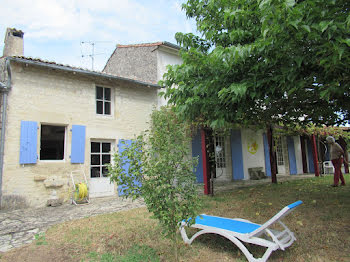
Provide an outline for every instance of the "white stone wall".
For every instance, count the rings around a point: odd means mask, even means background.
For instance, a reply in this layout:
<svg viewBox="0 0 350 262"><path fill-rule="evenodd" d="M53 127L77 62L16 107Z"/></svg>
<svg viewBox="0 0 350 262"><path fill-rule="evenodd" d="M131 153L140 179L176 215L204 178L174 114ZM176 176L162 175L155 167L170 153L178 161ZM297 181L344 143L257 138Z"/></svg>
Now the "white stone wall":
<svg viewBox="0 0 350 262"><path fill-rule="evenodd" d="M295 136L293 137L294 143L295 155L296 159L297 169L297 174L303 174L302 156L301 145L300 141L300 137L299 136Z"/></svg>
<svg viewBox="0 0 350 262"><path fill-rule="evenodd" d="M69 195L68 189L69 175L71 171L79 169L79 165L70 163L69 155L71 154L71 131L72 125L86 125L85 161L84 166L85 173L89 176L90 154L90 141L94 139L104 139L116 142L120 139L131 139L137 134L146 129L150 113L157 103L157 89L132 84L111 82L107 83L101 78L88 78L77 74L61 72L48 69L43 69L12 63L13 78L12 82L13 86L9 95L8 120L6 131L3 183L3 195L19 195L24 197L31 206L43 206L53 190L45 187L43 181L35 181L34 177L40 176L45 178L56 177L65 184L57 190L58 196L67 199ZM61 161L42 161L38 160L37 164L19 165L20 145L20 130L21 120L30 121L36 121L40 127L41 123L45 124L66 125L66 138L65 159ZM96 115L95 84L100 86L111 87L114 95L114 107L112 116L102 116ZM38 130L38 156L40 151L40 130Z"/></svg>
<svg viewBox="0 0 350 262"><path fill-rule="evenodd" d="M160 46L157 51L157 80L159 80L163 79L163 75L167 72L167 65L177 65L182 64L182 60L179 56L178 51L173 50L166 47ZM164 106L167 104L167 100L162 97L158 97L158 107Z"/></svg>
<svg viewBox="0 0 350 262"><path fill-rule="evenodd" d="M244 178L245 180L249 179L248 167L249 168L258 167L262 167L262 169L265 173L265 158L264 154L263 135L263 131L261 130L247 129L242 129L241 131L242 143L244 167ZM255 142L257 146L255 151L252 147L252 146Z"/></svg>

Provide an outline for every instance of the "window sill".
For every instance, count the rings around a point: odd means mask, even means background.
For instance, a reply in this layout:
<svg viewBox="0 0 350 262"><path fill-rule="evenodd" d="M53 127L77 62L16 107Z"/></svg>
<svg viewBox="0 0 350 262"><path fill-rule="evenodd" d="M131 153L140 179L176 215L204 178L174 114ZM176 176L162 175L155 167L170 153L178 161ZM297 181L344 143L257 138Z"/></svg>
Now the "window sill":
<svg viewBox="0 0 350 262"><path fill-rule="evenodd" d="M64 159L62 160L39 160L40 163L66 163L66 160Z"/></svg>
<svg viewBox="0 0 350 262"><path fill-rule="evenodd" d="M107 115L99 114L95 114L97 118L106 119L114 119L114 115Z"/></svg>

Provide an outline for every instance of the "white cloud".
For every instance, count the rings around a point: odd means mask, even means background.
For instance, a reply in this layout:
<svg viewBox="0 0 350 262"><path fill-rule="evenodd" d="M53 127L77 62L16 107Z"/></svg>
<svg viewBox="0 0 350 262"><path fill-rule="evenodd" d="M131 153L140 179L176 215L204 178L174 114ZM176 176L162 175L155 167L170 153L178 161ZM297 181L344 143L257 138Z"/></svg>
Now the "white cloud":
<svg viewBox="0 0 350 262"><path fill-rule="evenodd" d="M32 0L1 0L2 17L0 15L0 40L3 36L7 27L14 27L25 32L25 55L50 59L63 63L72 63L77 64L81 63L80 41L104 41L104 44L96 44L96 52L108 53L104 58L96 56L96 62L102 64L112 52L117 43L123 44L162 41L174 42L174 36L177 31L186 32L193 31L193 24L186 21L185 13L181 9L181 4L186 0L161 0L155 1L147 0ZM89 54L89 47L85 47L84 54ZM49 46L60 46L57 51ZM3 46L2 41L0 41L0 48Z"/></svg>

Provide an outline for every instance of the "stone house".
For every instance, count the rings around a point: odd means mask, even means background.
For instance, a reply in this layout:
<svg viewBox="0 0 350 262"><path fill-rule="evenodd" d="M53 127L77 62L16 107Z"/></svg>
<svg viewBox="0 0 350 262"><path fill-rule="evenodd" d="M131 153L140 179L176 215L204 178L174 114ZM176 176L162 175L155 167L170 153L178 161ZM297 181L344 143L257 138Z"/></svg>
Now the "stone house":
<svg viewBox="0 0 350 262"><path fill-rule="evenodd" d="M196 169L197 182L205 184L209 176L209 158L205 154L205 149L210 143L215 158L214 162L215 167L212 171L216 182L226 182L234 180L250 179L255 169L264 172L267 176L271 176L271 168L267 135L263 130L246 129L231 130L230 134L226 135L214 135L207 131L199 130L194 134L192 142L192 156L199 156L199 163ZM182 64L179 54L180 47L167 42L156 42L155 43L128 45L118 45L106 64L103 72L119 76L126 77L155 84L161 79L166 70L166 65ZM275 156L276 154L276 167L278 174L287 174L294 175L304 173L314 173L314 168L312 142L309 138L296 136L294 137L280 137L277 142ZM159 105L163 105L167 102L160 97Z"/></svg>
<svg viewBox="0 0 350 262"><path fill-rule="evenodd" d="M116 185L110 183L107 177L106 164L110 163L114 149L121 139L131 139L137 134L146 129L150 113L157 105L158 86L154 83L98 72L91 71L23 56L23 32L15 29L8 29L6 33L4 55L0 59L1 107L1 123L0 186L3 205L8 201L19 201L30 206L44 206L54 190L61 199L69 199L72 185L70 175L72 171L84 172L89 180L90 197L115 195L117 191Z"/></svg>
<svg viewBox="0 0 350 262"><path fill-rule="evenodd" d="M106 164L111 163L112 155L121 140L128 140L147 128L147 121L154 107L165 105L166 101L158 96L160 88L157 84L167 70L166 65L182 64L179 54L180 47L167 42L130 45L118 45L106 64L102 72L97 72L27 57L23 57L23 32L15 29L8 29L6 33L4 53L0 60L0 128L0 193L3 201L18 201L31 206L43 206L54 191L62 199L69 199L72 186L70 174L75 171L87 176L91 197L118 195L116 185L110 183L106 175ZM208 183L211 173L215 177L215 181L225 183L235 180L254 179L255 173L271 175L271 166L270 155L275 153L277 173L291 175L315 172L314 141L304 137L282 137L278 139L275 152L270 152L266 131L245 128L232 130L227 135L216 135L207 130L199 130L194 133L191 148L193 157L199 156L199 163L195 171L198 183L204 183L205 193L208 193ZM210 146L214 161L210 160L205 149Z"/></svg>

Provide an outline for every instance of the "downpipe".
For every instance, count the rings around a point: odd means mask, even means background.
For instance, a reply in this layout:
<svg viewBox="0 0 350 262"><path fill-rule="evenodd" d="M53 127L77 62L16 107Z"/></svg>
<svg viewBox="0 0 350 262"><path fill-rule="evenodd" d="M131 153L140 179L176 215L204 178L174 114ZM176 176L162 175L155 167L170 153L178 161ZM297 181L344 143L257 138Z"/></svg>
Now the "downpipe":
<svg viewBox="0 0 350 262"><path fill-rule="evenodd" d="M0 142L0 210L2 206L2 186L4 155L5 137L7 117L6 110L7 112L8 92L10 91L11 87L11 82L12 78L11 71L10 62L8 58L6 58L6 65L8 76L7 80L7 84L5 86L2 82L1 84L1 88L0 90L3 94L2 99L2 105L3 107L1 119L2 121L1 133Z"/></svg>

